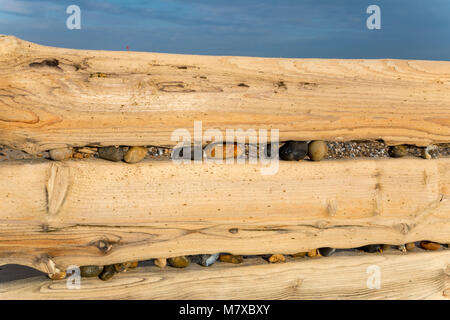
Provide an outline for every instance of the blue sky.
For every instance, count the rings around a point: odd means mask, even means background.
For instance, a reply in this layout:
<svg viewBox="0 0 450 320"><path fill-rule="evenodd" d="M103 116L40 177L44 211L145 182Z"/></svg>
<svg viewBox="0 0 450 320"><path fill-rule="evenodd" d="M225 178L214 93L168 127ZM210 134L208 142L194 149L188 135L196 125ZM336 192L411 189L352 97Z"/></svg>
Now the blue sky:
<svg viewBox="0 0 450 320"><path fill-rule="evenodd" d="M308 58L388 58L450 60L450 0L278 0L267 1L261 0L138 0L134 1L118 0L99 1L81 0L49 0L45 1L23 0L0 0L0 34L11 34L23 39L46 45L83 49L126 50L127 44L132 51L144 51L197 54ZM76 3L81 9L81 30L67 30L66 25L66 7ZM381 9L381 30L367 30L366 25L366 7L376 3Z"/></svg>

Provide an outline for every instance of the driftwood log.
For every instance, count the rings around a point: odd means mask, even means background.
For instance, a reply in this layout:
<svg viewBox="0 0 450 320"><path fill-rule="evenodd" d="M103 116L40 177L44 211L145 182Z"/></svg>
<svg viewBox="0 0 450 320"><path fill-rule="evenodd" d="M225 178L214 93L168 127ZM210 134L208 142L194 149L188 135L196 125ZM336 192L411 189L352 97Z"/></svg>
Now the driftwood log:
<svg viewBox="0 0 450 320"><path fill-rule="evenodd" d="M423 146L431 143L450 142L450 62L390 60L351 60L283 59L239 57L220 57L128 52L86 51L44 47L9 36L0 36L0 143L32 153L63 146L106 145L175 145L170 136L175 129L186 128L192 132L194 120L202 120L203 130L217 128L223 132L227 129L279 129L281 140L310 140L317 139L339 141L347 140L382 139L388 144L408 143Z"/></svg>
<svg viewBox="0 0 450 320"><path fill-rule="evenodd" d="M450 243L450 159L425 160L421 159L325 161L317 162L280 162L278 174L263 177L259 172L260 165L239 164L177 165L169 161L145 161L135 165L98 160L73 160L61 162L43 161L20 161L4 163L0 166L0 248L0 263L23 263L46 272L50 260L61 268L71 265L108 264L125 261L193 254L224 252L239 254L294 253L320 247L351 248L374 243L399 244L422 240Z"/></svg>
<svg viewBox="0 0 450 320"><path fill-rule="evenodd" d="M0 299L162 299L242 299L246 300L251 299L450 299L450 250L435 252L396 254L345 256L309 259L301 259L280 264L271 264L255 259L249 259L242 265L234 265L219 263L208 268L193 265L184 270L162 269L155 267L142 267L117 276L106 283L98 279L81 278L80 289L69 289L64 281L50 281L44 277L38 277L10 282L0 287ZM366 285L373 265L380 269L381 283L379 288Z"/></svg>

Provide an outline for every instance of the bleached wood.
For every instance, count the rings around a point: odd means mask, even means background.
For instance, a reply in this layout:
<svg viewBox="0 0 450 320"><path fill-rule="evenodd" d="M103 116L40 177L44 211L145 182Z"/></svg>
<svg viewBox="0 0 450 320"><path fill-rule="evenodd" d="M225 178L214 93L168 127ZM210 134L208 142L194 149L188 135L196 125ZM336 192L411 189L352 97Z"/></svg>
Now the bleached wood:
<svg viewBox="0 0 450 320"><path fill-rule="evenodd" d="M118 262L192 254L227 252L240 254L294 253L320 247L350 248L375 243L400 244L421 240L429 240L444 243L450 243L450 158L432 160L410 159L280 162L279 173L269 176L260 175L261 165L239 164L189 164L177 165L169 161L146 161L135 164L116 163L98 159L71 160L56 163L51 161L15 161L0 163L0 264L17 263L31 266L45 271L52 262L60 269L72 265L107 264ZM54 188L63 188L64 192L54 189L50 195L46 190L49 181L64 181L54 184ZM58 210L49 210L48 198L51 194L50 202L58 200Z"/></svg>
<svg viewBox="0 0 450 320"><path fill-rule="evenodd" d="M426 299L450 299L450 249L445 251L398 254L365 254L354 256L323 257L310 259L306 258L279 264L268 264L259 259L250 259L241 265L234 265L219 262L208 268L192 265L185 269L142 267L117 275L107 282L91 278L81 278L80 289L68 289L66 280L52 281L43 276L10 282L0 285L0 299L190 299L221 299L225 300L242 299ZM371 275L370 269L375 266L379 267L381 284L380 288L369 289L366 282Z"/></svg>
<svg viewBox="0 0 450 320"><path fill-rule="evenodd" d="M203 130L216 127L225 135L225 129L280 129L280 140L322 140L383 139L389 144L409 143L423 146L432 143L450 142L450 62L405 60L278 59L270 58L201 56L130 52L73 50L41 46L9 36L0 36L0 143L33 153L64 146L103 145L175 145L170 136L175 129L186 128L192 133L195 119L203 122ZM43 60L58 59L59 66L41 65Z"/></svg>

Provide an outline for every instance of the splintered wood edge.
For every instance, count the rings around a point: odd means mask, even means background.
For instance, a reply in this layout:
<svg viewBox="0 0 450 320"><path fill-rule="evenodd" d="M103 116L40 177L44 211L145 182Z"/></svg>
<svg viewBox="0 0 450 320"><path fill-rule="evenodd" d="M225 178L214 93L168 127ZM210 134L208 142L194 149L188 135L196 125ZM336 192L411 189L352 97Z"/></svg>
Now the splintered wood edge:
<svg viewBox="0 0 450 320"><path fill-rule="evenodd" d="M422 160L424 159L401 159L329 161L315 162L279 162L279 172L272 176L261 176L259 170L262 165L176 165L169 161L146 161L131 165L95 159L73 160L57 163L50 161L14 161L0 164L0 174L3 178L0 182L0 264L13 263L26 265L47 272L51 261L60 269L73 265L108 264L126 261L220 252L250 255L276 253L292 254L320 247L353 248L368 244L386 243L396 245L423 240L450 243L450 159Z"/></svg>
<svg viewBox="0 0 450 320"><path fill-rule="evenodd" d="M80 289L68 288L67 283L74 283L72 278L56 281L50 280L44 276L31 278L3 283L0 287L0 299L174 299L178 300L191 299L221 299L225 300L242 299L248 300L259 299L408 299L450 299L450 249L433 252L410 252L406 254L395 253L381 254L362 254L354 256L340 256L292 259L285 263L271 264L255 258L249 259L240 265L235 265L219 262L208 268L192 265L184 269L176 269L168 267L160 269L155 266L141 267L116 275L110 280L105 282L95 278L81 278ZM378 287L376 279L380 279Z"/></svg>
<svg viewBox="0 0 450 320"><path fill-rule="evenodd" d="M203 134L209 129L219 129L224 136L226 129L243 130L240 135L255 138L258 129L279 129L279 140L327 140L338 141L383 139L389 145L408 143L423 146L435 143L450 143L450 61L385 60L297 59L203 56L150 53L76 50L41 46L9 36L1 36L0 44L0 143L32 153L65 146L108 145L146 145L173 146L172 134L178 129L185 128L193 135L194 121L202 121ZM246 131L255 129L255 135ZM268 140L277 140L271 134ZM54 58L59 64L51 65ZM42 61L50 61L49 66Z"/></svg>

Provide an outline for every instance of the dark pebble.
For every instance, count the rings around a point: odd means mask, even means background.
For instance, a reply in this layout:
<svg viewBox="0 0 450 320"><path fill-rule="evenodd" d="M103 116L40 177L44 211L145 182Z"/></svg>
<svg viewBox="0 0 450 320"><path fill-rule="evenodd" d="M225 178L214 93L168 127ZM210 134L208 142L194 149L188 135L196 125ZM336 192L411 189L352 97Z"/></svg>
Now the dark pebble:
<svg viewBox="0 0 450 320"><path fill-rule="evenodd" d="M116 272L114 266L115 265L106 265L108 266L104 266L104 268L102 272L100 273L99 278L104 281L106 281L112 278Z"/></svg>
<svg viewBox="0 0 450 320"><path fill-rule="evenodd" d="M308 145L306 142L300 141L287 141L279 150L279 158L286 161L297 161L301 160L305 158L308 152Z"/></svg>
<svg viewBox="0 0 450 320"><path fill-rule="evenodd" d="M388 152L391 158L392 157L397 158L406 156L408 153L407 147L403 145L399 145L397 146L393 146L389 147Z"/></svg>
<svg viewBox="0 0 450 320"><path fill-rule="evenodd" d="M80 275L83 277L96 277L100 275L103 270L103 266L99 266L92 265L88 266L84 266L80 267Z"/></svg>
<svg viewBox="0 0 450 320"><path fill-rule="evenodd" d="M103 147L98 149L98 153L99 157L106 160L115 161L122 161L124 157L124 152L122 148L118 147L111 146L109 147Z"/></svg>

